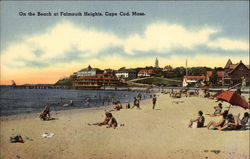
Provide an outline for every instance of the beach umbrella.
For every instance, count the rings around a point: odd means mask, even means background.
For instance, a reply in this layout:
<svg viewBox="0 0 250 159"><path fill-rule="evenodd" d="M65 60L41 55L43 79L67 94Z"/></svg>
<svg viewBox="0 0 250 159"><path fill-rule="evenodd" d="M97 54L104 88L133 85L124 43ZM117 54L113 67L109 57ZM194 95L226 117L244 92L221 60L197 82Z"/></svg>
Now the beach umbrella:
<svg viewBox="0 0 250 159"><path fill-rule="evenodd" d="M225 101L231 104L229 105L232 106L230 105L239 106L245 109L250 109L250 105L242 96L235 92L231 91L223 91L219 93L218 93L216 97L219 100ZM229 108L230 110L230 107Z"/></svg>

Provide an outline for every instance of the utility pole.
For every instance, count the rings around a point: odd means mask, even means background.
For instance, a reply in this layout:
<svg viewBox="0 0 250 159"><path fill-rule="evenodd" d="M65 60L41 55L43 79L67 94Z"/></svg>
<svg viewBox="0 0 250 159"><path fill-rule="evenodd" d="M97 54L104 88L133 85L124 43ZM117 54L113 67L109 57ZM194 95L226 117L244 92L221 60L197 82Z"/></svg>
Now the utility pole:
<svg viewBox="0 0 250 159"><path fill-rule="evenodd" d="M186 77L188 75L187 66L187 58L186 61Z"/></svg>

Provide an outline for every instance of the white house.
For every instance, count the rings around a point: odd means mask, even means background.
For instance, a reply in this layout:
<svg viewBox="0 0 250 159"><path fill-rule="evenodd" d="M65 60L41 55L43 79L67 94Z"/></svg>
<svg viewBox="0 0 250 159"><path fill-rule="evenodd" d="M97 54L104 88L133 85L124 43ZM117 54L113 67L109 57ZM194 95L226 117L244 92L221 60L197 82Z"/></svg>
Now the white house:
<svg viewBox="0 0 250 159"><path fill-rule="evenodd" d="M184 76L183 79L183 87L185 87L189 85L190 84L194 84L198 82L203 81L205 80L205 76Z"/></svg>
<svg viewBox="0 0 250 159"><path fill-rule="evenodd" d="M86 68L82 69L79 71L75 73L73 73L77 75L77 77L84 76L97 76L95 75L103 73L103 71L97 68L92 68L90 65Z"/></svg>
<svg viewBox="0 0 250 159"><path fill-rule="evenodd" d="M136 71L129 69L124 69L116 71L115 76L119 79L133 79L137 77L137 75Z"/></svg>

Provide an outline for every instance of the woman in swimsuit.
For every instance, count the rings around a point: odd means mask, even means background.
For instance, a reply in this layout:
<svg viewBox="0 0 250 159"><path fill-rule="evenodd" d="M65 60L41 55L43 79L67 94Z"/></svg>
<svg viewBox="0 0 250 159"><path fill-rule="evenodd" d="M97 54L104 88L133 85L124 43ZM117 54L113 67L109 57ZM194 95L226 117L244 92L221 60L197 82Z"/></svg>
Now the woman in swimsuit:
<svg viewBox="0 0 250 159"><path fill-rule="evenodd" d="M219 130L224 130L228 128L234 129L237 130L241 129L242 125L241 127L241 123L240 120L238 116L234 116L231 114L229 114L227 118L228 119L228 123L223 126L224 127L219 128Z"/></svg>
<svg viewBox="0 0 250 159"><path fill-rule="evenodd" d="M219 129L223 127L227 118L228 112L226 109L223 113L222 118L219 122L211 121L210 121L206 127L208 128L206 129L210 129L210 128L212 125L214 129Z"/></svg>
<svg viewBox="0 0 250 159"><path fill-rule="evenodd" d="M205 117L204 119L203 112L201 111L199 111L198 114L199 115L197 119L193 120L190 120L190 122L188 126L189 127L191 128L194 122L198 123L197 124L197 128L199 128L204 127Z"/></svg>

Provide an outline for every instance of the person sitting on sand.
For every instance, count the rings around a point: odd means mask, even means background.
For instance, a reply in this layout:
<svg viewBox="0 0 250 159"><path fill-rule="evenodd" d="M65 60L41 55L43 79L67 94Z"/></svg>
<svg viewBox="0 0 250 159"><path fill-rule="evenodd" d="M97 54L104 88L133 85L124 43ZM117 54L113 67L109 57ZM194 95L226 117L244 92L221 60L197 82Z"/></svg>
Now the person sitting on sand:
<svg viewBox="0 0 250 159"><path fill-rule="evenodd" d="M114 110L120 111L118 110L122 109L122 106L120 102L116 102L114 108Z"/></svg>
<svg viewBox="0 0 250 159"><path fill-rule="evenodd" d="M218 129L220 130L224 130L229 128L230 129L234 130L238 130L242 128L240 120L238 116L234 116L231 114L230 113L227 117L228 122L222 127Z"/></svg>
<svg viewBox="0 0 250 159"><path fill-rule="evenodd" d="M210 115L212 117L213 116L217 116L222 115L221 111L222 113L222 103L219 103L217 107L216 105L214 108L215 110L213 114L207 114Z"/></svg>
<svg viewBox="0 0 250 159"><path fill-rule="evenodd" d="M109 124L111 117L112 119L112 114L109 112L105 112L105 116L106 116L103 122L93 123L92 125L99 125L97 126L108 125ZM90 125L92 124L88 124Z"/></svg>
<svg viewBox="0 0 250 159"><path fill-rule="evenodd" d="M193 124L193 123L197 123L197 128L199 128L204 127L205 117L204 119L203 112L201 111L199 111L198 114L199 115L196 119L192 120L190 120L190 122L188 126L189 127L191 128Z"/></svg>
<svg viewBox="0 0 250 159"><path fill-rule="evenodd" d="M219 129L223 127L225 123L227 118L228 112L229 111L225 110L222 115L222 119L218 122L212 121L210 121L206 127L208 128L206 129L210 129L210 128L212 125L214 129Z"/></svg>
<svg viewBox="0 0 250 159"><path fill-rule="evenodd" d="M245 112L243 118L241 120L241 124L244 128L248 123L249 119L249 113L247 112Z"/></svg>
<svg viewBox="0 0 250 159"><path fill-rule="evenodd" d="M111 127L115 129L118 125L118 124L115 118L112 116L109 121L107 128L111 128Z"/></svg>
<svg viewBox="0 0 250 159"><path fill-rule="evenodd" d="M49 106L46 105L43 111L40 115L40 118L43 120L49 120L51 118L50 114L50 110Z"/></svg>

